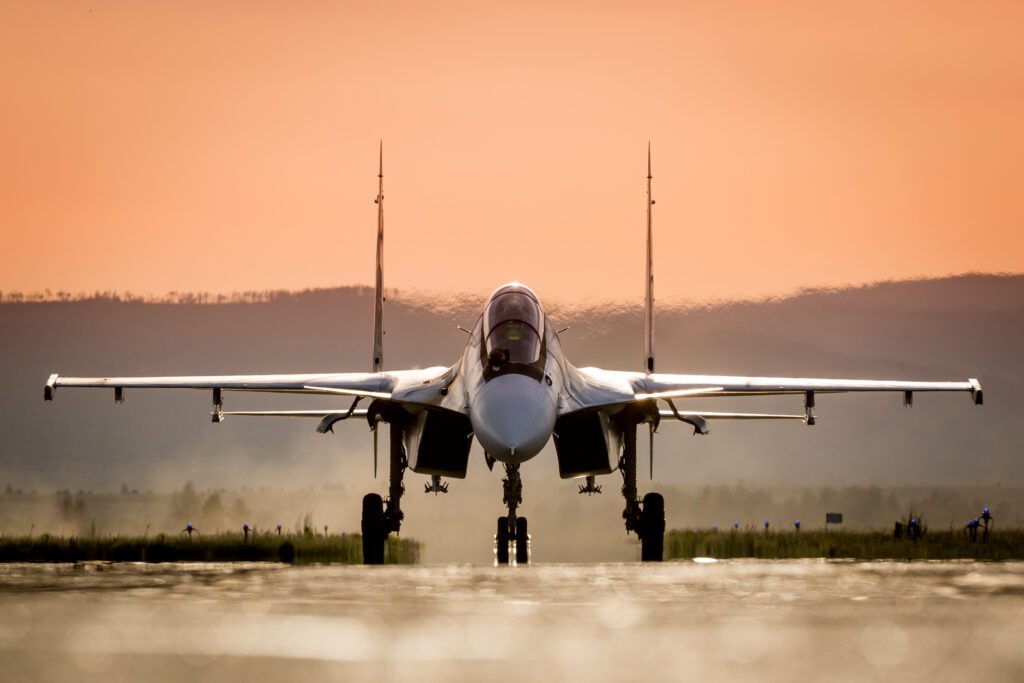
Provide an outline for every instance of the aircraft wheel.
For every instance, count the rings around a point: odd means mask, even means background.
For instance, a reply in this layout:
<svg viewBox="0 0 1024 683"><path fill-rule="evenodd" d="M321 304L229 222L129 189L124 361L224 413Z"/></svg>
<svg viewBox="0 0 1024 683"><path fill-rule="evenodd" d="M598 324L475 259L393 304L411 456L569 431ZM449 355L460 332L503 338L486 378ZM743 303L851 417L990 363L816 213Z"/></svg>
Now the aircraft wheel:
<svg viewBox="0 0 1024 683"><path fill-rule="evenodd" d="M509 543L510 539L508 517L499 517L497 524L497 552L496 557L498 565L505 565L509 564Z"/></svg>
<svg viewBox="0 0 1024 683"><path fill-rule="evenodd" d="M515 534L516 546L516 562L520 565L525 565L529 563L528 540L528 527L526 518L520 517L516 521L516 530Z"/></svg>
<svg viewBox="0 0 1024 683"><path fill-rule="evenodd" d="M663 545L665 525L664 500L659 493L649 493L644 497L640 520L641 558L643 562L660 562L663 558Z"/></svg>
<svg viewBox="0 0 1024 683"><path fill-rule="evenodd" d="M362 519L361 524L363 556L363 563L368 565L375 564L383 564L384 558L384 547L387 536L384 529L383 501L380 495L371 493L364 496L362 503Z"/></svg>

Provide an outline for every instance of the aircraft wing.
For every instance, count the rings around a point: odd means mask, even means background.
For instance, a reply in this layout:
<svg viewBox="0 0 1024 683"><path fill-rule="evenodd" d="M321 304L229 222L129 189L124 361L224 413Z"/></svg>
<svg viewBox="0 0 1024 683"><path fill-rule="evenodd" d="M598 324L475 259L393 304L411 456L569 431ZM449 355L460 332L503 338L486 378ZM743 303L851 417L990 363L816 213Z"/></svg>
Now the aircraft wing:
<svg viewBox="0 0 1024 683"><path fill-rule="evenodd" d="M612 371L595 368L572 368L568 378L570 399L564 402L560 413L605 406L623 405L639 401L693 397L805 394L811 407L814 393L871 392L902 392L907 403L911 401L913 392L953 391L970 393L975 404L981 405L983 398L980 383L975 379L959 382L922 382L895 380L873 380L692 375Z"/></svg>
<svg viewBox="0 0 1024 683"><path fill-rule="evenodd" d="M440 407L464 412L464 408L451 395L448 390L458 377L454 367L431 367L431 368L373 373L327 373L305 374L136 377L65 377L58 374L51 375L44 388L44 400L52 401L58 388L68 387L113 389L118 402L123 401L125 389L188 389L211 390L214 396L214 404L219 404L223 391L319 394L376 399L416 405Z"/></svg>

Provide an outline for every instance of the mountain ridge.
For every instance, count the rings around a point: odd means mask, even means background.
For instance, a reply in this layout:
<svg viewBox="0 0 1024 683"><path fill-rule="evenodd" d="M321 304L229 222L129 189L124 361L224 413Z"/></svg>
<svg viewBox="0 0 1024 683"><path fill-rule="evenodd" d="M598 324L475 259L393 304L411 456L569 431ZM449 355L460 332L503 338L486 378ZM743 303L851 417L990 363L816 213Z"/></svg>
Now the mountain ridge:
<svg viewBox="0 0 1024 683"><path fill-rule="evenodd" d="M902 408L901 396L830 395L818 398L818 426L771 423L715 423L710 437L693 437L685 425L662 423L655 444L655 481L640 481L641 492L754 482L763 487L892 485L947 486L1024 484L1022 411L1024 399L1024 276L965 276L939 280L879 284L869 288L807 293L784 300L689 309L658 306L655 340L659 372L941 380L981 379L987 404L979 409L962 395L918 395L913 409ZM202 489L276 486L297 489L329 481L345 483L339 509L351 510L356 527L360 492L384 491L387 477L372 478L371 437L366 423L339 424L334 435L316 435L314 421L233 418L212 425L207 392L128 390L126 405L113 406L112 391L61 389L52 404L42 401L42 386L49 374L84 375L214 374L370 370L372 290L356 286L261 302L216 305L127 302L96 300L0 304L0 484L22 489L114 490L125 482L131 488L173 491L191 479ZM384 368L448 365L457 361L466 337L456 326L470 327L479 313L478 301L440 301L432 308L392 294L385 312ZM488 472L478 445L473 447L468 478L451 482L451 493L440 497L418 495L422 475L407 474L407 532L437 547L447 547L446 526L468 517L487 521L485 530L457 527L468 534L489 533L501 508L500 472ZM608 535L614 548L622 544L618 474L600 478L606 493L588 503L576 494L576 482L559 480L551 446L523 467L524 507L538 533L568 515L585 515L572 523ZM553 324L571 329L562 335L566 356L574 364L626 370L643 367L640 301L635 306L549 309ZM687 409L800 412L798 397L687 400ZM330 398L228 393L226 409L286 409L338 404ZM688 526L694 505L681 500L668 511L670 525ZM645 436L638 449L643 471L648 457ZM488 511L487 516L465 514L467 510Z"/></svg>

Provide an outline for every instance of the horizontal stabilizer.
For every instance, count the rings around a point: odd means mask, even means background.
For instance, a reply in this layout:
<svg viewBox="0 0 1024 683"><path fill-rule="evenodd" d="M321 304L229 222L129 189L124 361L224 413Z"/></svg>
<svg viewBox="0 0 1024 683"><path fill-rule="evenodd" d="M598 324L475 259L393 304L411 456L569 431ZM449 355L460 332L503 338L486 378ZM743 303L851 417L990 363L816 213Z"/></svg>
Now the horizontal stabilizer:
<svg viewBox="0 0 1024 683"><path fill-rule="evenodd" d="M228 416L278 417L299 418L315 418L321 420L317 427L316 431L321 434L329 431L333 432L333 426L336 422L348 419L352 417L366 418L368 409L350 409L336 410L290 410L268 411L223 411L216 414L221 420Z"/></svg>
<svg viewBox="0 0 1024 683"><path fill-rule="evenodd" d="M709 420L733 419L744 420L805 420L805 415L801 414L770 414L748 413L715 412L707 411L682 411L660 410L659 413L662 418L670 418L679 419L695 417L699 417Z"/></svg>
<svg viewBox="0 0 1024 683"><path fill-rule="evenodd" d="M656 392L636 393L634 397L637 400L664 399L702 396L717 393L723 391L723 387L701 387L697 388L692 388L676 389Z"/></svg>
<svg viewBox="0 0 1024 683"><path fill-rule="evenodd" d="M367 417L367 409L359 409L355 410L349 415L349 409L343 409L341 410L289 410L267 411L224 411L219 414L224 417L231 416L278 417L305 418L322 418L330 416Z"/></svg>
<svg viewBox="0 0 1024 683"><path fill-rule="evenodd" d="M338 394L350 396L364 397L388 400L392 397L392 393L359 389L340 388L306 385L302 389L309 392L318 393Z"/></svg>

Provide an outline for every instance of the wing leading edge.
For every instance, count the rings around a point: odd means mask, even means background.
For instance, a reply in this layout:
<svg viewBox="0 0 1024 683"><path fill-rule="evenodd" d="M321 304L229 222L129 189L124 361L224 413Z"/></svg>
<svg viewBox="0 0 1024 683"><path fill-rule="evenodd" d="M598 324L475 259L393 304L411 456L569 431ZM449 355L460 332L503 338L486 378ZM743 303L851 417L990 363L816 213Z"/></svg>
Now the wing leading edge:
<svg viewBox="0 0 1024 683"><path fill-rule="evenodd" d="M963 382L919 382L915 381L762 377L666 374L616 371L588 368L573 368L569 376L570 400L565 402L560 413L606 406L624 405L640 401L689 397L702 397L805 394L813 408L813 393L878 392L903 392L905 402L910 403L914 392L968 392L977 406L983 404L983 393L979 381L973 378Z"/></svg>
<svg viewBox="0 0 1024 683"><path fill-rule="evenodd" d="M367 398L413 405L431 406L464 412L464 407L454 400L448 389L458 378L454 367L431 367L417 370L404 370L375 373L326 373L304 374L131 377L63 377L58 374L51 375L44 388L44 400L52 401L58 388L69 387L114 389L116 401L123 401L125 389L188 389L213 391L214 405L219 405L222 391L319 394Z"/></svg>
<svg viewBox="0 0 1024 683"><path fill-rule="evenodd" d="M124 389L128 388L163 389L199 389L233 391L249 391L287 393L325 393L332 390L344 390L363 393L392 393L398 381L397 373L359 373L331 374L244 375L133 377L63 377L57 374L52 375L47 382L44 392L44 400L52 400L58 388L65 387Z"/></svg>

